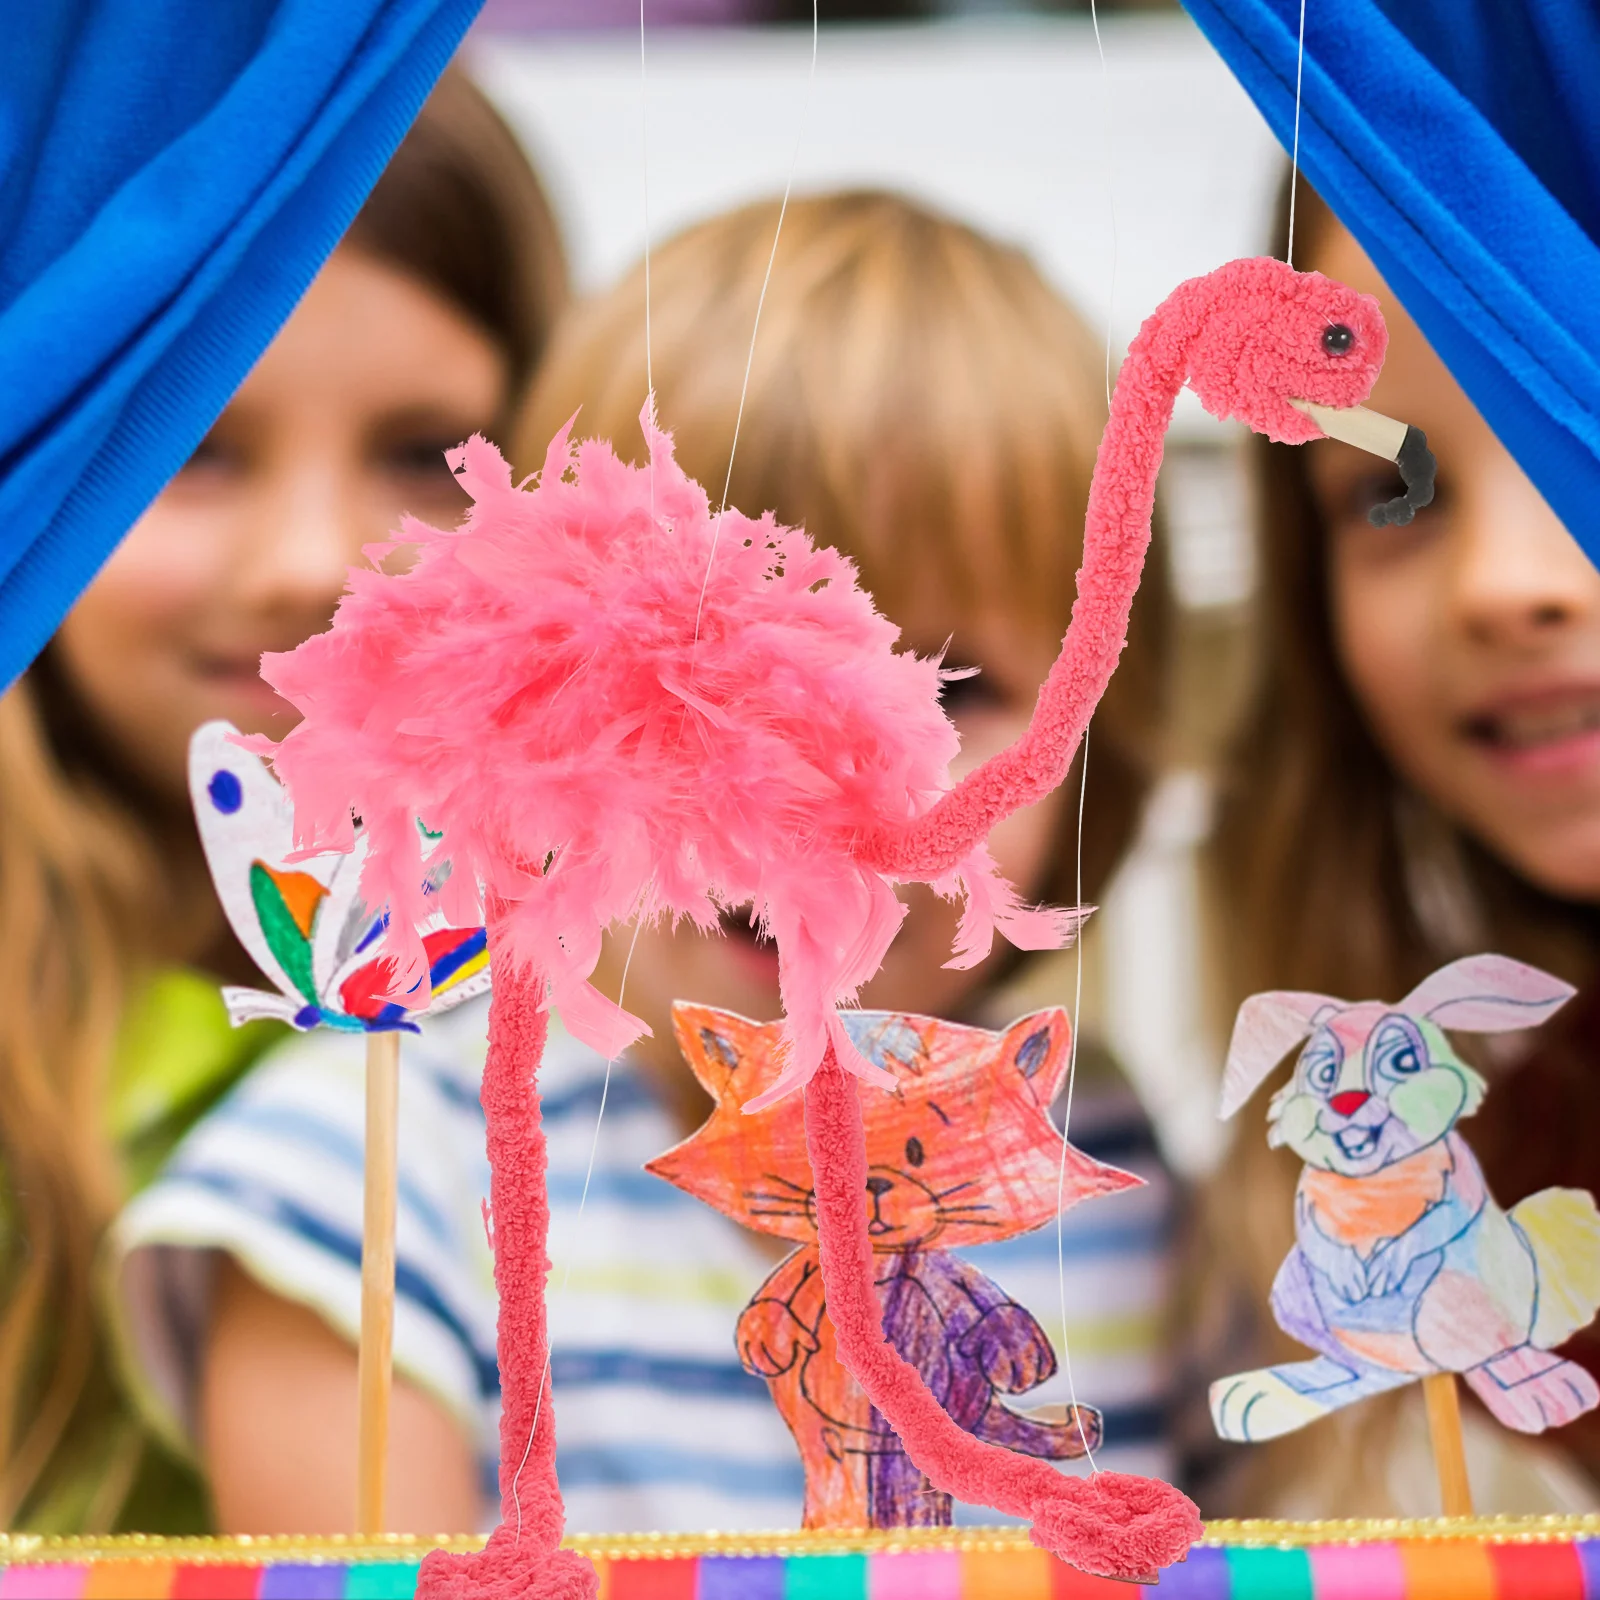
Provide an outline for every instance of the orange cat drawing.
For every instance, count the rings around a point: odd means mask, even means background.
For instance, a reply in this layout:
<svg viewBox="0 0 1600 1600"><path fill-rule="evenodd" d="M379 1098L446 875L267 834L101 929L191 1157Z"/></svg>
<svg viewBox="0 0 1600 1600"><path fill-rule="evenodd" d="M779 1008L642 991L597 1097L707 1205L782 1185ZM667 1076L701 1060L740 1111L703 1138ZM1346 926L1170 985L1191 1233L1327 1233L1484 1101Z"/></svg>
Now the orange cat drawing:
<svg viewBox="0 0 1600 1600"><path fill-rule="evenodd" d="M886 1338L918 1369L954 1420L978 1437L1047 1459L1072 1459L1100 1443L1101 1415L1089 1406L1013 1410L1003 1396L1027 1393L1055 1373L1056 1355L1034 1317L950 1247L1003 1240L1039 1227L1055 1217L1064 1141L1046 1114L1068 1071L1070 1026L1065 1011L1055 1009L1028 1016L1000 1033L902 1013L842 1012L858 1050L899 1080L895 1092L862 1092L869 1170L866 1186ZM727 1012L680 1002L673 1011L679 1045L717 1106L697 1133L647 1165L652 1171L750 1228L799 1242L768 1278L739 1319L735 1340L744 1367L764 1377L805 1463L805 1527L948 1525L952 1507L905 1457L893 1432L838 1361L825 1311L803 1123L783 1106L748 1115L740 1108L778 1077L781 1023L759 1024ZM1066 1145L1064 1204L1137 1185L1142 1181Z"/></svg>

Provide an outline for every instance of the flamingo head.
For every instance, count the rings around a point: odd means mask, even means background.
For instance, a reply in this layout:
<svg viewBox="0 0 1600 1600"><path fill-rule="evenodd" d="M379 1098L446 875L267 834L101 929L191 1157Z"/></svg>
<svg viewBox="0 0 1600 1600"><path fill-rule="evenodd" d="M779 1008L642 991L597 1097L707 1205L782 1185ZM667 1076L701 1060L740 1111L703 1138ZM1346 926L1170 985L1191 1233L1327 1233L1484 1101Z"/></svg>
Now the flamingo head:
<svg viewBox="0 0 1600 1600"><path fill-rule="evenodd" d="M1406 493L1369 513L1374 523L1409 522L1416 508L1432 499L1434 462L1422 431L1364 408L1382 366L1389 336L1377 300L1315 272L1298 272L1275 258L1261 257L1232 261L1199 281L1204 308L1188 352L1188 381L1208 410L1222 418L1236 418L1276 442L1298 444L1324 437L1337 438L1398 464Z"/></svg>
<svg viewBox="0 0 1600 1600"><path fill-rule="evenodd" d="M1293 402L1302 401L1344 411L1365 401L1380 371L1387 346L1387 330L1376 300L1314 272L1297 272L1278 259L1261 257L1232 261L1200 280L1207 305L1189 354L1189 382L1209 411L1222 418L1236 418L1275 441L1298 444L1322 436L1315 422Z"/></svg>

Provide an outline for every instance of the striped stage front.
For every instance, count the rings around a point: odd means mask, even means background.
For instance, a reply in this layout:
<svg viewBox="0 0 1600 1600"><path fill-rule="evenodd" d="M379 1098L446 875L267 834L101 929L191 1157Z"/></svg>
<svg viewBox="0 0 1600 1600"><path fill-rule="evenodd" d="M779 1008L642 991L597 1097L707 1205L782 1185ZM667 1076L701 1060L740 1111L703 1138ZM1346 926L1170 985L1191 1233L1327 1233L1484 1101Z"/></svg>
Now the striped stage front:
<svg viewBox="0 0 1600 1600"><path fill-rule="evenodd" d="M1011 1529L924 1530L860 1535L590 1536L569 1541L596 1561L602 1600L1102 1600L1148 1592L1177 1600L1600 1600L1600 1517L1404 1523L1213 1523L1186 1563L1167 1570L1153 1592L1086 1576L1050 1559ZM61 1540L0 1535L0 1600L411 1600L421 1557L435 1542L465 1550L476 1541L411 1539Z"/></svg>

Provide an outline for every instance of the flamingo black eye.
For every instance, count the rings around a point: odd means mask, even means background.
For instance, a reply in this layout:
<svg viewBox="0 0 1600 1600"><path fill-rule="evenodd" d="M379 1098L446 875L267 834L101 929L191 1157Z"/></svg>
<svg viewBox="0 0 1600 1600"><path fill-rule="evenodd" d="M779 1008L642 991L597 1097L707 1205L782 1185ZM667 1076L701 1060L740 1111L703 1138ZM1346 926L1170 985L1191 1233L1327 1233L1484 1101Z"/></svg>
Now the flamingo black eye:
<svg viewBox="0 0 1600 1600"><path fill-rule="evenodd" d="M1355 340L1354 332L1348 325L1337 323L1324 328L1321 341L1324 351L1331 356L1341 356L1348 353L1353 347Z"/></svg>
<svg viewBox="0 0 1600 1600"><path fill-rule="evenodd" d="M919 1139L913 1136L906 1142L905 1153L908 1164L913 1167L920 1167L925 1159L923 1147Z"/></svg>

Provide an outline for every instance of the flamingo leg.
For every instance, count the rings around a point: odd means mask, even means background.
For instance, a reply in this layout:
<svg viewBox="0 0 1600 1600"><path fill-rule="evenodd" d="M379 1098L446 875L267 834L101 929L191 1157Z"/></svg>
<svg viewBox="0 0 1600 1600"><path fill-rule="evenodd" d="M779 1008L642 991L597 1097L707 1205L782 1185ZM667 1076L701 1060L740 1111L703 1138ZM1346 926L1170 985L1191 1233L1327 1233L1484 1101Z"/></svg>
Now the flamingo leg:
<svg viewBox="0 0 1600 1600"><path fill-rule="evenodd" d="M1046 1463L973 1438L949 1418L913 1367L885 1339L876 1292L864 1194L867 1175L864 1131L856 1084L838 1065L831 1047L805 1091L806 1136L815 1187L821 1265L828 1315L834 1326L840 1358L899 1436L908 1455L935 1488L969 1503L985 1504L1031 1521L1034 1541L1071 1565L1104 1576L1140 1579L1183 1557L1202 1531L1198 1511L1186 1496L1162 1481L1105 1471L1086 1479L1065 1476Z"/></svg>
<svg viewBox="0 0 1600 1600"><path fill-rule="evenodd" d="M501 1520L482 1552L463 1556L434 1550L422 1563L416 1593L418 1600L596 1600L599 1579L590 1561L560 1547L565 1513L556 1477L554 1410L547 1377L548 1337L545 1297L549 1211L546 1184L547 1160L536 1081L547 1031L542 974L511 969L495 968L488 1051L481 1091L490 1167L495 1280L500 1302L497 1341L502 1394L500 1462Z"/></svg>

